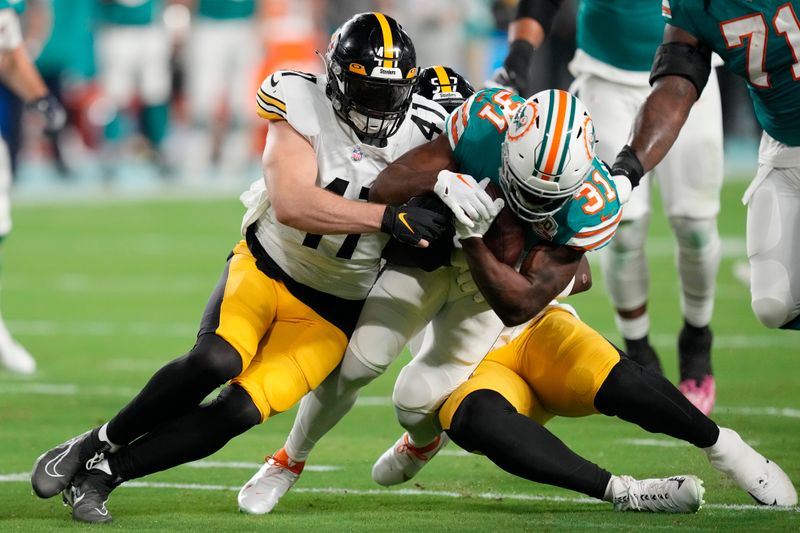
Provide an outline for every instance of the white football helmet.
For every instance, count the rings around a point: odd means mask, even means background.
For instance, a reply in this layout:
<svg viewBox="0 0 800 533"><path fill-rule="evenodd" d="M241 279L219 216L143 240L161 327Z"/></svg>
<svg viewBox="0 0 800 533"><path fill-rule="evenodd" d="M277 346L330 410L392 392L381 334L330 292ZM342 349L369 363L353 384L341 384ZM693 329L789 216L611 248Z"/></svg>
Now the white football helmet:
<svg viewBox="0 0 800 533"><path fill-rule="evenodd" d="M584 104L570 93L559 90L546 90L531 96L516 112L510 120L502 150L502 165L500 171L500 182L509 206L521 219L531 222L540 221L557 212L572 196L590 174L594 158L595 134L592 120Z"/></svg>

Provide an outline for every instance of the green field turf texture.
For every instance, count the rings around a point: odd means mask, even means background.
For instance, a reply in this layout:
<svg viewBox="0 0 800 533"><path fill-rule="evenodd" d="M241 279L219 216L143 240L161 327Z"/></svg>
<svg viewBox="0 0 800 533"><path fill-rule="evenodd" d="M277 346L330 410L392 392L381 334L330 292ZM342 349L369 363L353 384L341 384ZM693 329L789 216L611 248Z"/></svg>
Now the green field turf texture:
<svg viewBox="0 0 800 533"><path fill-rule="evenodd" d="M235 198L215 201L150 201L16 206L15 229L6 246L1 306L13 332L37 357L40 371L31 379L0 373L0 531L58 531L82 529L56 499L44 501L31 496L29 483L1 477L28 472L39 452L105 421L119 409L163 363L191 348L200 314L235 240L242 210ZM120 487L108 505L116 520L103 528L136 531L379 531L420 530L457 531L535 531L667 529L737 531L799 531L800 513L751 509L751 499L707 464L702 454L688 445L656 446L670 440L605 417L553 421L548 427L576 450L614 472L649 478L693 472L705 480L707 506L695 515L617 514L610 505L581 501L578 494L518 479L499 470L483 457L458 455L453 444L406 487L410 492L393 494L371 482L370 469L374 460L401 434L388 401L400 364L361 393L366 398L317 447L308 464L340 467L330 472L307 471L272 515L257 517L238 514L235 490L250 477L255 468L178 468L146 478L146 482L187 484L186 488ZM718 341L714 356L720 410L716 420L735 429L800 481L800 407L798 334L763 329L750 312L748 289L734 278L734 261L744 260L745 211L739 200L745 184L736 183L725 186L720 226L727 252L721 266L713 327ZM669 377L676 378L675 338L680 325L677 284L667 223L657 207L650 233L652 334ZM277 417L238 438L208 460L255 463L282 445L293 420L293 411ZM595 287L589 294L571 299L584 319L613 340L618 340L599 270L595 267ZM760 413L771 407L790 409L781 416L746 414L751 407ZM201 491L195 485L217 485Z"/></svg>

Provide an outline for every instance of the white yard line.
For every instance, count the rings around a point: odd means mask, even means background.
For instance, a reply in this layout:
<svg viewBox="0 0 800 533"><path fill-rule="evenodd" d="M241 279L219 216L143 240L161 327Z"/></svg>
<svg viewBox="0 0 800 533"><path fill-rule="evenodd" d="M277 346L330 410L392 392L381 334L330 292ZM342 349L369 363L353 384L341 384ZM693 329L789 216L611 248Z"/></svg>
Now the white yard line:
<svg viewBox="0 0 800 533"><path fill-rule="evenodd" d="M203 469L214 468L242 469L258 469L265 463L245 462L211 461L196 461L184 464L184 466ZM315 472L329 472L341 470L342 466L324 465L308 465L304 467L304 472L310 471Z"/></svg>
<svg viewBox="0 0 800 533"><path fill-rule="evenodd" d="M371 496L414 496L456 498L471 498L487 500L509 500L520 501L553 502L576 504L606 505L602 501L586 497L571 497L530 494L490 492L472 493L463 493L452 491L410 489L357 489L333 487L310 488L304 487L292 488L293 493ZM146 488L212 491L239 491L241 486L202 484L135 481L125 483L122 487L131 488ZM703 509L713 509L737 511L748 511L797 512L796 508L771 507L743 504L712 504L704 504ZM30 474L26 472L4 475L0 475L0 483L17 482L29 482Z"/></svg>

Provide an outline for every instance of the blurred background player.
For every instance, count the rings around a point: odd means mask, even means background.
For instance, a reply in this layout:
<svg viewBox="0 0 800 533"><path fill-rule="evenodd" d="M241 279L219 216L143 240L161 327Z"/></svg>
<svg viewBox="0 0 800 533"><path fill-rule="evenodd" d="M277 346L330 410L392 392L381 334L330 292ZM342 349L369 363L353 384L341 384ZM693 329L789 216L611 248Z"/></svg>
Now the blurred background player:
<svg viewBox="0 0 800 533"><path fill-rule="evenodd" d="M186 52L186 85L191 131L187 152L185 174L187 179L196 181L209 173L209 164L221 166L221 177L229 179L244 172L246 164L250 162L251 142L248 136L252 110L249 96L258 86L255 69L262 54L262 37L258 30L263 0L182 0L193 9L190 35Z"/></svg>
<svg viewBox="0 0 800 533"><path fill-rule="evenodd" d="M0 0L0 80L10 88L25 102L27 107L42 114L48 131L55 132L63 127L66 117L64 109L50 93L23 46L22 34L17 14L24 9L24 1ZM0 361L4 367L14 372L25 374L33 373L36 367L34 358L20 344L13 340L4 322L0 318ZM10 193L12 181L12 169L8 150L4 141L0 137L0 245L11 230Z"/></svg>
<svg viewBox="0 0 800 533"><path fill-rule="evenodd" d="M100 0L99 18L101 22L97 44L98 60L102 87L109 106L105 129L107 143L106 172L113 174L120 161L120 144L130 131L141 131L147 143L145 151L148 157L163 174L168 170L162 144L167 134L169 115L169 101L171 90L171 77L170 64L171 44L161 20L164 0Z"/></svg>
<svg viewBox="0 0 800 533"><path fill-rule="evenodd" d="M708 86L688 118L688 124L669 153L651 174L658 178L662 201L677 244L677 264L681 287L680 302L684 323L678 337L679 389L707 415L713 407L716 395L711 363L712 334L709 326L712 316L716 279L721 256L721 246L717 225L723 174L722 118L716 73L712 71ZM591 113L598 132L597 156L610 163L625 143L635 113L649 93L649 74L664 28L659 1L601 0L580 0L577 16L577 50L569 69L576 78L570 89L585 102ZM650 179L645 179L625 207L618 235L601 257L605 282L617 313L615 319L630 357L646 367L661 372L659 359L649 340L650 320L647 308L649 279L645 248L650 212ZM521 0L517 18L509 30L510 50L503 66L495 74L494 81L525 93L534 82L532 64L534 50L540 46L548 33L561 0Z"/></svg>
<svg viewBox="0 0 800 533"><path fill-rule="evenodd" d="M747 206L747 251L750 262L751 307L757 318L767 327L800 330L800 127L797 119L800 114L800 0L780 4L765 0L664 0L662 10L667 26L650 77L654 88L636 116L630 142L619 152L613 171L628 176L635 187L644 172L654 167L667 153L684 127L709 78L712 51L720 55L728 68L746 81L759 124L763 128L756 176L744 194L743 201Z"/></svg>

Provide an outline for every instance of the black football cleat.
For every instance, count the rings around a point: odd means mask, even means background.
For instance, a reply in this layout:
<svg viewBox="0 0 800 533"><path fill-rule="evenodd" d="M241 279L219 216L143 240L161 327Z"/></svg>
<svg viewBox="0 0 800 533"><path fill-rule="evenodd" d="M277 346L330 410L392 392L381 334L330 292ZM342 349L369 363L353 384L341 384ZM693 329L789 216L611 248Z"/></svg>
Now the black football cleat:
<svg viewBox="0 0 800 533"><path fill-rule="evenodd" d="M34 493L41 498L50 498L65 490L76 474L83 468L89 468L103 459L111 447L98 439L99 427L69 440L39 456L34 465L31 476L31 482Z"/></svg>
<svg viewBox="0 0 800 533"><path fill-rule="evenodd" d="M71 507L73 520L88 523L106 523L112 521L112 516L106 507L110 493L119 485L114 476L96 467L92 467L88 470L84 469L77 473L71 483L62 493L62 498L65 504Z"/></svg>
<svg viewBox="0 0 800 533"><path fill-rule="evenodd" d="M711 363L711 349L713 338L712 332L708 326L698 328L685 322L680 332L678 339L679 371L680 378L679 389L700 411L707 415L711 412L715 403L715 383Z"/></svg>
<svg viewBox="0 0 800 533"><path fill-rule="evenodd" d="M626 348L626 352L629 358L647 370L658 375L663 375L663 371L660 362L659 357L650 343L647 336L640 339L625 339Z"/></svg>

